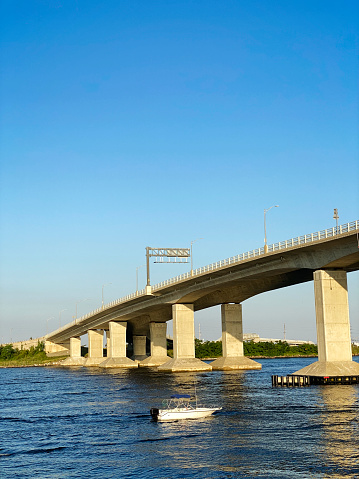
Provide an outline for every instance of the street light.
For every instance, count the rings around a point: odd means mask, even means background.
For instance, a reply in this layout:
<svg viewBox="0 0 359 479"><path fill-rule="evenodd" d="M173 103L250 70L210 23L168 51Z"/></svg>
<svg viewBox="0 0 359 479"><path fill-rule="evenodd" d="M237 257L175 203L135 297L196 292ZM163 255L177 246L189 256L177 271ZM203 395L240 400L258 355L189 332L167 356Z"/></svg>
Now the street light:
<svg viewBox="0 0 359 479"><path fill-rule="evenodd" d="M279 205L274 205L267 209L264 209L264 231L265 235L264 242L264 253L267 253L268 251L267 241L266 228L266 213L271 209L274 207L279 207Z"/></svg>
<svg viewBox="0 0 359 479"><path fill-rule="evenodd" d="M106 286L111 284L113 283L109 283L102 285L102 311L104 308L104 293L103 293L105 285Z"/></svg>
<svg viewBox="0 0 359 479"><path fill-rule="evenodd" d="M88 299L84 299L80 301L76 302L76 306L75 319L75 324L77 320L77 305L82 302L84 302L90 300L90 298L86 298Z"/></svg>
<svg viewBox="0 0 359 479"><path fill-rule="evenodd" d="M191 259L191 276L193 276L193 262L192 249L192 245L199 240L201 240L204 238L198 238L195 240L191 241L190 253Z"/></svg>
<svg viewBox="0 0 359 479"><path fill-rule="evenodd" d="M144 264L142 265L141 265L137 267L136 268L136 297L138 293L138 270L147 265Z"/></svg>
<svg viewBox="0 0 359 479"><path fill-rule="evenodd" d="M59 325L61 328L61 314L63 311L67 311L67 309L62 309L59 313Z"/></svg>
<svg viewBox="0 0 359 479"><path fill-rule="evenodd" d="M337 208L334 208L334 215L333 217L336 221L336 234L338 234L338 221L339 217L338 210Z"/></svg>
<svg viewBox="0 0 359 479"><path fill-rule="evenodd" d="M48 334L48 324L49 320L55 319L53 318L55 317L51 317L47 319L46 322L46 334Z"/></svg>

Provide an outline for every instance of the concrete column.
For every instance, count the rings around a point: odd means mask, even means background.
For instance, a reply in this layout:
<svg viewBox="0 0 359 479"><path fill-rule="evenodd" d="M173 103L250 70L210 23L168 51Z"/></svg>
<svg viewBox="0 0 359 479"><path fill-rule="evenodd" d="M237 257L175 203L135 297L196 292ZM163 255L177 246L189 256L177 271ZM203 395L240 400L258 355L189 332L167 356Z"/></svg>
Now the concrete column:
<svg viewBox="0 0 359 479"><path fill-rule="evenodd" d="M87 366L98 366L103 360L103 344L104 330L88 330L88 357L85 364Z"/></svg>
<svg viewBox="0 0 359 479"><path fill-rule="evenodd" d="M166 335L167 329L167 322L160 323L152 322L149 325L150 331L151 351L151 355L139 364L140 367L152 367L159 366L165 363L171 359L167 354L167 339Z"/></svg>
<svg viewBox="0 0 359 479"><path fill-rule="evenodd" d="M73 337L71 338L70 339L70 354L71 358L80 358L81 356L81 337Z"/></svg>
<svg viewBox="0 0 359 479"><path fill-rule="evenodd" d="M211 366L201 361L195 357L194 330L194 309L193 304L175 304L172 306L173 322L173 359L158 367L159 370L175 372L176 371L189 371L212 370Z"/></svg>
<svg viewBox="0 0 359 479"><path fill-rule="evenodd" d="M242 304L222 304L221 307L222 333L222 343L223 357L243 357L243 337L242 314Z"/></svg>
<svg viewBox="0 0 359 479"><path fill-rule="evenodd" d="M258 363L244 356L243 347L243 336L242 313L242 304L222 304L221 307L222 331L222 346L223 356L212 362L211 365L214 370L252 369L261 369L261 364Z"/></svg>
<svg viewBox="0 0 359 479"><path fill-rule="evenodd" d="M107 358L111 356L111 351L110 330L106 330L106 344Z"/></svg>
<svg viewBox="0 0 359 479"><path fill-rule="evenodd" d="M85 364L86 360L86 358L82 357L81 354L81 337L73 337L69 339L70 357L66 359L66 360L62 362L62 365L69 366L81 366Z"/></svg>
<svg viewBox="0 0 359 479"><path fill-rule="evenodd" d="M348 298L346 272L342 271L329 271L319 270L314 273L314 285L316 316L318 351L318 361L352 361Z"/></svg>
<svg viewBox="0 0 359 479"><path fill-rule="evenodd" d="M193 305L189 304L181 304L177 305L173 305L172 312L173 310L173 353L174 359L186 359L195 358L194 331L194 312Z"/></svg>
<svg viewBox="0 0 359 479"><path fill-rule="evenodd" d="M133 338L133 355L132 360L137 361L141 361L147 358L146 351L146 341L147 337L146 336L134 335Z"/></svg>
<svg viewBox="0 0 359 479"><path fill-rule="evenodd" d="M346 272L338 270L319 270L314 272L314 285L316 316L318 351L318 361L297 372L300 374L316 376L334 376L355 375L359 375L359 364L352 361L350 328L347 283Z"/></svg>
<svg viewBox="0 0 359 479"><path fill-rule="evenodd" d="M126 333L127 323L125 322L109 321L109 346L107 359L100 363L100 367L110 368L111 367L119 368L126 367L138 367L137 363L126 357Z"/></svg>

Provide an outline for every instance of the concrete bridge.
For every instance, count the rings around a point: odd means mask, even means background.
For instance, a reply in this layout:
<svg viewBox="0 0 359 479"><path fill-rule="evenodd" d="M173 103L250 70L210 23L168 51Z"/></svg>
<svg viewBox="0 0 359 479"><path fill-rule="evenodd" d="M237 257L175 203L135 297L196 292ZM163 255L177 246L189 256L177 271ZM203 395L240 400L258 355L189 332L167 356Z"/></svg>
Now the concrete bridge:
<svg viewBox="0 0 359 479"><path fill-rule="evenodd" d="M224 369L260 369L261 365L243 356L242 302L253 296L267 291L314 280L318 350L318 361L300 373L311 375L332 375L359 374L359 365L352 360L347 285L347 272L359 270L359 220L341 226L290 239L217 262L144 289L113 302L86 315L46 335L46 349L48 353L69 352L69 357L63 364L108 367L154 367L166 371L178 371ZM223 356L209 365L195 358L194 347L194 311L205 309L215 305L221 305ZM167 356L166 339L166 322L173 319L173 360ZM89 354L87 359L81 357L81 337L88 333ZM134 353L132 359L126 357L126 340L131 336ZM103 344L105 331L107 340L107 357L103 357ZM146 351L147 337L151 344L151 354L147 358Z"/></svg>

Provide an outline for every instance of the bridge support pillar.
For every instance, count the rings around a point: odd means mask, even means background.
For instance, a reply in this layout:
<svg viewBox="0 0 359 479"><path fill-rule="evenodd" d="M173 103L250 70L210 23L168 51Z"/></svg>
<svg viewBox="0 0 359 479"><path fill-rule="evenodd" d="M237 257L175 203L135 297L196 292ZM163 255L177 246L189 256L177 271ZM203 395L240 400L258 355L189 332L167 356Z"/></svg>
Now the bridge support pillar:
<svg viewBox="0 0 359 479"><path fill-rule="evenodd" d="M163 371L175 372L186 371L193 371L212 370L212 367L195 357L194 328L194 309L193 304L175 304L172 306L173 322L173 352L174 358L171 360L158 367L158 370Z"/></svg>
<svg viewBox="0 0 359 479"><path fill-rule="evenodd" d="M359 364L352 361L350 328L347 283L346 271L319 270L314 272L314 284L316 315L317 336L318 350L318 361L293 374L324 377L327 376L346 376L359 374Z"/></svg>
<svg viewBox="0 0 359 479"><path fill-rule="evenodd" d="M126 333L127 323L123 322L109 321L109 332L107 338L108 344L107 355L107 359L102 361L99 365L100 367L109 368L127 368L138 367L138 363L126 357Z"/></svg>
<svg viewBox="0 0 359 479"><path fill-rule="evenodd" d="M261 369L262 365L244 356L243 347L242 304L222 304L221 307L222 329L222 343L223 357L217 359L211 363L213 370L234 370Z"/></svg>
<svg viewBox="0 0 359 479"><path fill-rule="evenodd" d="M147 358L146 351L146 341L147 337L145 335L143 336L137 335L133 335L133 355L131 359L139 362Z"/></svg>
<svg viewBox="0 0 359 479"><path fill-rule="evenodd" d="M98 366L103 360L103 344L104 330L88 330L88 357L85 363L85 366Z"/></svg>
<svg viewBox="0 0 359 479"><path fill-rule="evenodd" d="M151 355L144 360L140 362L139 367L156 367L161 365L167 362L171 359L167 354L167 339L166 335L167 331L167 322L160 323L152 322L149 325L150 329Z"/></svg>
<svg viewBox="0 0 359 479"><path fill-rule="evenodd" d="M81 354L81 337L71 337L69 342L70 348L70 357L63 361L61 365L70 366L81 366L85 364L86 360L86 358L82 357Z"/></svg>

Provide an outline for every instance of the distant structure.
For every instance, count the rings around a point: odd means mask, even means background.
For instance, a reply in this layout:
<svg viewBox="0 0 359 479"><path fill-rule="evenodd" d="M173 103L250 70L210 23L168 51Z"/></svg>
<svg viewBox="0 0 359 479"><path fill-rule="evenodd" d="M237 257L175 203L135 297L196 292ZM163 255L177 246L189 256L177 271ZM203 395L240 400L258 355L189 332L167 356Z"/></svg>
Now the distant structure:
<svg viewBox="0 0 359 479"><path fill-rule="evenodd" d="M304 344L315 344L315 343L311 341L301 340L277 339L271 338L261 338L258 334L254 333L251 333L247 334L243 334L243 340L246 341L252 341L256 343L261 342L270 342L277 343L281 341L285 341L286 342L291 346L298 346Z"/></svg>

